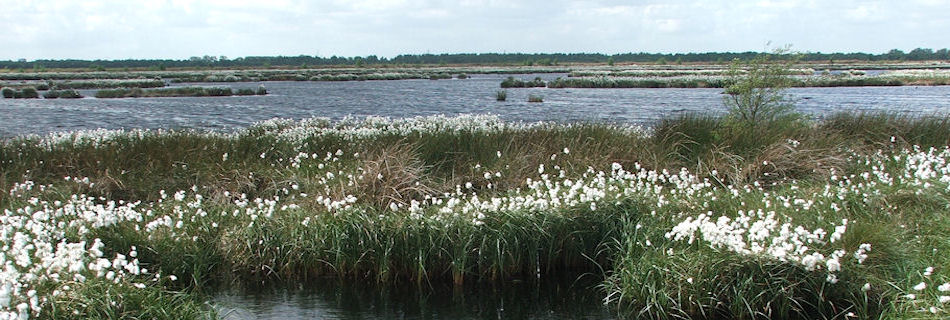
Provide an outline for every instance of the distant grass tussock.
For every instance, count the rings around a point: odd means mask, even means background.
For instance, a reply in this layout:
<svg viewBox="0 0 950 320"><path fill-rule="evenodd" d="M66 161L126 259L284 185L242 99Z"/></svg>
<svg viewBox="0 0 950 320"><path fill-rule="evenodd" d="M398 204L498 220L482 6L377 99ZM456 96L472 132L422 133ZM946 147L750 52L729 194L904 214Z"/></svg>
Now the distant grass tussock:
<svg viewBox="0 0 950 320"><path fill-rule="evenodd" d="M501 83L501 88L520 88L541 87L545 87L546 85L545 81L538 77L530 81L526 81L521 79L517 79L513 77L509 77Z"/></svg>
<svg viewBox="0 0 950 320"><path fill-rule="evenodd" d="M43 97L47 99L54 99L59 98L68 99L81 98L83 97L80 93L75 90L71 89L67 89L65 90L50 90L43 94Z"/></svg>
<svg viewBox="0 0 950 320"><path fill-rule="evenodd" d="M0 90L0 94L4 98L25 99L29 99L40 98L36 88L30 87L26 87L19 89L15 89L8 87L4 87Z"/></svg>
<svg viewBox="0 0 950 320"><path fill-rule="evenodd" d="M506 101L507 97L507 90L498 90L495 95L496 101Z"/></svg>

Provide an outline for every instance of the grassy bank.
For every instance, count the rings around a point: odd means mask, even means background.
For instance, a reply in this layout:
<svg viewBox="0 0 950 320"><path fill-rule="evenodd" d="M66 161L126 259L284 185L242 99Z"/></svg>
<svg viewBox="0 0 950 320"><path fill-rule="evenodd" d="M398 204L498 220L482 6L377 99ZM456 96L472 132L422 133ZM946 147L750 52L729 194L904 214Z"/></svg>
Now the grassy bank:
<svg viewBox="0 0 950 320"><path fill-rule="evenodd" d="M843 318L851 312L858 318L942 318L950 276L947 235L950 230L949 119L840 114L817 121L796 120L763 127L753 135L721 118L692 115L664 120L649 129L601 124L508 123L486 116L439 117L400 119L268 121L232 134L179 131L89 131L7 139L0 147L0 203L7 270L0 279L11 301L0 306L4 312L30 312L41 317L84 318L191 318L211 315L199 294L223 282L296 281L328 276L385 282L467 282L544 277L565 272L590 272L606 277L605 294L621 311L652 318Z"/></svg>
<svg viewBox="0 0 950 320"><path fill-rule="evenodd" d="M262 85L257 90L247 89L241 89L236 92L230 88L224 87L178 87L158 89L146 90L139 88L127 88L100 90L95 93L95 98L128 98L151 97L194 97L217 96L248 95L263 95L267 93Z"/></svg>
<svg viewBox="0 0 950 320"><path fill-rule="evenodd" d="M159 88L165 86L165 81L158 79L130 79L118 80L112 79L110 80L83 80L61 81L50 81L49 86L53 88L64 89L96 89L119 88Z"/></svg>

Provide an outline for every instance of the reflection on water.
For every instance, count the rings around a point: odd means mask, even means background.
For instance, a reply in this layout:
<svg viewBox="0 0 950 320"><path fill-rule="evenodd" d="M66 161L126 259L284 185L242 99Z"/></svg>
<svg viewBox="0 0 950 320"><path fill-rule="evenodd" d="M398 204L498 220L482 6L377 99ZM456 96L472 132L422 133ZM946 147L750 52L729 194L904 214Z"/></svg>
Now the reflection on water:
<svg viewBox="0 0 950 320"><path fill-rule="evenodd" d="M271 94L263 96L178 98L77 99L0 99L0 137L21 134L103 128L188 128L226 130L245 127L253 123L277 117L297 119L313 117L341 118L347 116L363 116L376 115L396 118L444 114L493 113L506 120L527 121L601 121L648 124L659 118L680 112L723 112L721 89L558 89L536 88L508 89L508 101L495 102L495 94L504 75L473 75L472 79L329 82L264 82ZM928 87L891 87L792 88L788 91L801 111L817 115L839 111L892 111L930 114L950 110L950 86ZM260 83L202 84L203 85L226 85L236 88L256 88ZM543 96L544 103L527 103L528 95ZM542 78L551 79L565 74L544 74ZM529 79L536 75L520 75Z"/></svg>
<svg viewBox="0 0 950 320"><path fill-rule="evenodd" d="M613 319L617 315L601 302L605 294L596 287L600 282L592 277L576 279L567 279L555 281L513 281L491 284L467 284L463 289L455 289L449 284L399 285L387 286L349 281L325 280L293 288L247 289L235 288L223 291L214 297L214 302L224 319L234 320L255 319Z"/></svg>

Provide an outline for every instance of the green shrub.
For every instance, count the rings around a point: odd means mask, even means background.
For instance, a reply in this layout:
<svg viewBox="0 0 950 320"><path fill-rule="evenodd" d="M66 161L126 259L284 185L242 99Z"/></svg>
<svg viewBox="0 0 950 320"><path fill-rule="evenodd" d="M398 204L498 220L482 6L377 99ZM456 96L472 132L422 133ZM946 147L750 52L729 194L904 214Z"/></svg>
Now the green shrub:
<svg viewBox="0 0 950 320"><path fill-rule="evenodd" d="M257 95L266 95L268 92L266 88L262 85L260 85L257 90Z"/></svg>
<svg viewBox="0 0 950 320"><path fill-rule="evenodd" d="M0 89L0 94L2 94L3 98L14 98L15 94L15 90L11 88L7 87L2 87L4 88Z"/></svg>
<svg viewBox="0 0 950 320"><path fill-rule="evenodd" d="M726 88L723 102L728 111L726 134L736 138L734 147L744 153L746 148L755 149L763 147L773 142L775 137L771 133L781 132L802 125L803 114L796 112L794 104L785 92L793 83L790 68L791 62L771 62L768 55L761 55L744 63L737 59L732 65L730 84Z"/></svg>
<svg viewBox="0 0 950 320"><path fill-rule="evenodd" d="M538 95L529 95L528 100L528 102L535 103L539 103L543 102L543 97Z"/></svg>

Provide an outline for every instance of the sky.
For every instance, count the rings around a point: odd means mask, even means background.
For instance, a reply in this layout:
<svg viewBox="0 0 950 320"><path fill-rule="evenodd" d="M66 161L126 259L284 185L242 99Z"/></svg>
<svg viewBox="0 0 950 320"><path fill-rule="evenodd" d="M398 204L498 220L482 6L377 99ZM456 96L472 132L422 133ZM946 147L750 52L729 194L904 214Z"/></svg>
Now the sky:
<svg viewBox="0 0 950 320"><path fill-rule="evenodd" d="M895 48L906 52L918 47L937 49L950 47L950 0L701 0L577 1L555 0L473 0L443 1L409 0L166 0L144 1L122 0L79 1L59 0L0 0L0 60L35 59L140 59L157 58L180 59L206 55L231 57L284 55L393 57L400 54L441 53L603 53L652 52L661 53L767 51L787 45L797 52L856 52L883 53Z"/></svg>

